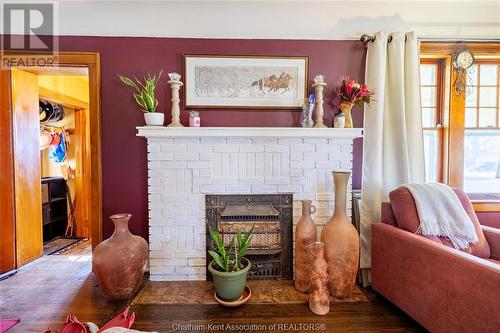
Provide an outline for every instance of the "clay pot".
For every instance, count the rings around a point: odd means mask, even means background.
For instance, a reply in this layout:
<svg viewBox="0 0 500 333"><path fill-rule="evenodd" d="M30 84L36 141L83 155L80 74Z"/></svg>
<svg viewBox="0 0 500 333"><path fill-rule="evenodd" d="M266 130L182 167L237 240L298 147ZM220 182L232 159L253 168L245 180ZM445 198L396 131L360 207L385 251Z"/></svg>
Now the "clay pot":
<svg viewBox="0 0 500 333"><path fill-rule="evenodd" d="M115 226L114 232L110 238L100 243L93 252L92 264L94 273L100 288L108 301L121 301L129 299L135 295L143 279L148 257L148 244L142 237L131 234L128 228L128 223L132 214L117 214L110 217Z"/></svg>
<svg viewBox="0 0 500 333"><path fill-rule="evenodd" d="M317 238L317 228L311 216L316 211L316 207L311 204L311 200L302 200L302 215L297 224L295 235L295 280L294 285L297 290L305 293L309 292L309 286L310 282L309 277L309 273L313 261L312 248Z"/></svg>
<svg viewBox="0 0 500 333"><path fill-rule="evenodd" d="M328 266L324 256L324 243L320 242L315 242L313 246L312 251L314 258L310 272L310 290L309 307L312 312L319 315L324 315L328 313L330 309L329 284Z"/></svg>
<svg viewBox="0 0 500 333"><path fill-rule="evenodd" d="M346 213L346 200L347 184L350 176L350 172L332 172L335 186L335 206L333 215L323 229L321 235L321 241L325 243L325 257L328 264L328 271L330 283L330 295L341 298L349 297L355 285L355 281L358 268L359 258L359 236L357 231L350 221Z"/></svg>
<svg viewBox="0 0 500 333"><path fill-rule="evenodd" d="M354 105L346 102L344 102L340 104L339 107L342 113L344 114L345 118L345 128L352 128L353 126L352 122L351 111L353 106Z"/></svg>

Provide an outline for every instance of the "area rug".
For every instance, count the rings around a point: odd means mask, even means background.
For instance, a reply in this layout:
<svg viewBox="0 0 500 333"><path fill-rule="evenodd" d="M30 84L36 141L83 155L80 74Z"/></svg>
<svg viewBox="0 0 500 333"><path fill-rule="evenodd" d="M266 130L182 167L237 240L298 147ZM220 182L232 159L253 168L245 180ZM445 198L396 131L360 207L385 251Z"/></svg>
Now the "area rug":
<svg viewBox="0 0 500 333"><path fill-rule="evenodd" d="M11 319L0 319L0 333L3 333L7 331L18 323L20 322L20 318L15 318Z"/></svg>
<svg viewBox="0 0 500 333"><path fill-rule="evenodd" d="M214 298L214 290L212 282L208 281L147 281L144 287L134 299L132 304L201 304L206 305L213 304L217 304ZM247 304L307 304L309 300L309 295L296 291L293 285L293 281L285 280L248 280L247 285L252 289L252 296ZM359 286L356 286L349 298L341 299L331 298L331 302L335 303L342 302L369 302L368 298Z"/></svg>
<svg viewBox="0 0 500 333"><path fill-rule="evenodd" d="M61 251L66 250L72 247L77 245L86 240L86 238L76 238L62 237L58 237L48 242L43 245L43 255L52 255L59 254Z"/></svg>

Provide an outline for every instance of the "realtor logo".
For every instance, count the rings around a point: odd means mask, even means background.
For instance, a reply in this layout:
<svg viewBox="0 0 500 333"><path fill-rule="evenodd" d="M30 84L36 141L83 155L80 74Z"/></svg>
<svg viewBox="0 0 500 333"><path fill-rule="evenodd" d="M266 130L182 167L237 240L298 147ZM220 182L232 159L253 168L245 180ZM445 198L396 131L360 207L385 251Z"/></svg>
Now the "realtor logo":
<svg viewBox="0 0 500 333"><path fill-rule="evenodd" d="M55 3L27 2L23 3L15 2L2 2L2 30L1 40L2 66L14 65L33 66L50 66L55 56L48 56L47 53L54 55L58 52L58 40L56 31ZM17 58L11 54L21 54L28 51L34 53L42 53L45 55L40 59L30 58L31 64L27 57ZM7 58L11 59L13 63L6 63ZM21 60L21 64L17 63Z"/></svg>

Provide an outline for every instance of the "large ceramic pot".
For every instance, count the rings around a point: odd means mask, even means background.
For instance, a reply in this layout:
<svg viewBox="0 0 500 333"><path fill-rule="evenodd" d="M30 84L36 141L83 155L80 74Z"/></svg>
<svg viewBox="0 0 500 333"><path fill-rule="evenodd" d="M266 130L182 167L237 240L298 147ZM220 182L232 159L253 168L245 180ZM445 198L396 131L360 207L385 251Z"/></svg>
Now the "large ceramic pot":
<svg viewBox="0 0 500 333"><path fill-rule="evenodd" d="M297 290L306 293L308 292L310 283L309 274L313 260L312 248L317 238L317 228L311 216L316 211L316 207L311 204L311 200L302 200L302 215L297 224L295 234L295 278L294 285Z"/></svg>
<svg viewBox="0 0 500 333"><path fill-rule="evenodd" d="M160 112L145 112L144 114L145 122L147 126L163 126L164 122L164 114Z"/></svg>
<svg viewBox="0 0 500 333"><path fill-rule="evenodd" d="M142 237L131 234L128 227L128 223L132 214L116 214L110 217L115 226L114 232L110 238L100 243L93 252L92 264L94 273L100 288L108 301L121 301L129 299L136 293L143 279L148 257L148 244Z"/></svg>
<svg viewBox="0 0 500 333"><path fill-rule="evenodd" d="M330 295L341 298L349 297L355 285L355 281L358 268L359 258L359 236L357 231L350 221L346 213L346 198L347 186L350 175L350 172L332 172L335 186L335 206L333 215L323 229L321 235L321 240L325 245L325 255L328 266L328 272L330 284Z"/></svg>
<svg viewBox="0 0 500 333"><path fill-rule="evenodd" d="M310 272L310 290L309 307L312 312L319 315L324 315L328 313L330 309L329 282L328 271L328 266L324 257L324 243L320 242L315 242L312 249L313 259Z"/></svg>
<svg viewBox="0 0 500 333"><path fill-rule="evenodd" d="M249 260L245 258L242 259L247 263L244 269L234 272L223 272L218 270L213 267L217 264L213 261L209 264L208 268L211 273L213 277L213 281L216 293L217 293L218 297L226 301L233 301L239 299L245 287L248 273L251 267L251 264Z"/></svg>

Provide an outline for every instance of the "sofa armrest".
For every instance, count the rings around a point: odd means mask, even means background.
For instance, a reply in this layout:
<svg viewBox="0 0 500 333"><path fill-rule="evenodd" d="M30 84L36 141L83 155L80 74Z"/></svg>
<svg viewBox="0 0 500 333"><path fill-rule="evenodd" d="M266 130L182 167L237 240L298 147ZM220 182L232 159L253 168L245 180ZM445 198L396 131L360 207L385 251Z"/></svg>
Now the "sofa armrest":
<svg viewBox="0 0 500 333"><path fill-rule="evenodd" d="M491 258L498 260L500 260L500 229L495 228L486 226L481 226L482 229L486 239L489 245L491 254Z"/></svg>
<svg viewBox="0 0 500 333"><path fill-rule="evenodd" d="M488 261L440 244L390 225L380 223L372 225L372 270L373 288L432 332L489 332L493 332L500 327L500 317L497 312L500 306L500 266Z"/></svg>

